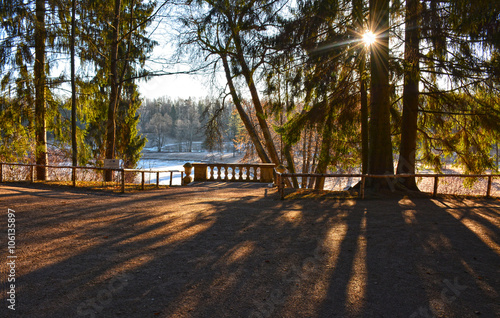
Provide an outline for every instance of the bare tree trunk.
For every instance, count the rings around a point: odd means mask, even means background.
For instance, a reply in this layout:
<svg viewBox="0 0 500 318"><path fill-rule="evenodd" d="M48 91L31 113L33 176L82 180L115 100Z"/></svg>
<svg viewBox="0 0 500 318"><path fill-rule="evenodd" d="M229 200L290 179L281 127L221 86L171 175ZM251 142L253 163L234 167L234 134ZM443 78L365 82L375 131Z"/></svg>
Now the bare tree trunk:
<svg viewBox="0 0 500 318"><path fill-rule="evenodd" d="M304 170L305 173L309 173L312 171L311 158L315 158L313 157L316 155L311 153L312 149L312 143L313 131L314 131L311 126L310 128L308 128L309 135L308 140L307 153L306 164ZM303 187L306 188L307 188L308 181L307 178L306 178L303 183Z"/></svg>
<svg viewBox="0 0 500 318"><path fill-rule="evenodd" d="M114 159L115 152L116 130L116 111L119 98L119 94L118 85L119 87L118 68L117 64L118 62L119 29L121 20L121 0L115 0L115 4L114 11L112 40L110 62L111 60L111 66L110 70L111 78L110 76L111 86L110 99L108 109L107 128L106 151L106 159ZM105 174L105 181L112 181L113 172L107 170Z"/></svg>
<svg viewBox="0 0 500 318"><path fill-rule="evenodd" d="M36 0L36 13L35 36L35 61L34 65L35 97L35 134L36 146L35 150L36 164L39 165L47 165L47 147L46 124L45 89L46 80L45 69L45 41L46 37L45 20L45 0ZM37 180L41 180L43 181L47 179L47 172L45 167L37 167Z"/></svg>
<svg viewBox="0 0 500 318"><path fill-rule="evenodd" d="M371 111L369 133L370 138L369 143L369 163L368 172L372 174L394 174L391 136L390 113L390 94L388 65L389 57L389 0L370 0L370 18L372 31L377 35L377 40L371 47L370 65L371 73L371 93L370 97ZM373 186L378 185L383 185L383 179L374 179L369 181L369 185Z"/></svg>
<svg viewBox="0 0 500 318"><path fill-rule="evenodd" d="M360 94L361 116L361 126L362 148L362 173L365 174L368 172L369 150L369 141L368 118L369 111L368 106L368 101L367 92L366 81L362 75L360 82ZM365 73L364 65L360 72Z"/></svg>
<svg viewBox="0 0 500 318"><path fill-rule="evenodd" d="M329 111L328 112L327 117L325 121L322 133L323 139L321 144L321 148L317 166L316 171L317 174L324 174L327 172L330 161L330 153L332 141L333 118ZM319 177L316 179L315 190L323 190L324 186L325 178L323 177ZM330 106L326 109L330 110ZM329 101L325 100L326 104Z"/></svg>
<svg viewBox="0 0 500 318"><path fill-rule="evenodd" d="M222 54L221 56L226 76L226 78L234 104L247 131L260 159L264 163L270 163L271 161L261 143L257 133L254 128L248 115L245 111L242 105L238 95L234 86L232 77L227 58L227 56Z"/></svg>
<svg viewBox="0 0 500 318"><path fill-rule="evenodd" d="M418 108L420 67L419 69L419 35L420 31L419 26L419 0L406 0L406 7L405 47L405 65L403 96L403 111L401 128L402 132L399 159L397 170L397 174L415 174L417 133ZM406 188L413 190L419 190L414 177L406 177L402 182Z"/></svg>
<svg viewBox="0 0 500 318"><path fill-rule="evenodd" d="M285 142L283 151L287 164L288 171L293 174L294 173L296 173L295 169L294 160L291 151L291 146ZM296 175L291 177L293 188L297 188L299 187ZM287 184L289 184L289 183L286 179Z"/></svg>
<svg viewBox="0 0 500 318"><path fill-rule="evenodd" d="M497 172L499 169L499 158L500 160L499 156L500 152L499 151L499 146L497 141L496 146L496 168Z"/></svg>
<svg viewBox="0 0 500 318"><path fill-rule="evenodd" d="M280 160L267 122L265 113L262 106L257 89L254 82L252 72L248 66L245 59L243 49L241 43L240 35L233 23L231 23L233 36L236 50L236 57L241 68L251 95L252 100L256 111L256 115L264 137L266 148L271 159L273 163L279 164Z"/></svg>
<svg viewBox="0 0 500 318"><path fill-rule="evenodd" d="M71 52L71 87L72 93L71 124L72 152L72 165L77 167L78 163L78 155L76 117L76 113L77 109L76 104L76 92L75 69L75 48L76 26L76 0L72 0L72 7L71 12L72 18L70 46Z"/></svg>
<svg viewBox="0 0 500 318"><path fill-rule="evenodd" d="M302 152L302 173L308 173L306 172L307 168L307 158L308 156L307 151L308 147L307 142L307 129L304 129L303 137ZM301 187L304 188L306 187L307 181L307 177L302 177L301 180Z"/></svg>
<svg viewBox="0 0 500 318"><path fill-rule="evenodd" d="M311 173L313 171L315 171L316 165L316 160L319 148L319 137L320 139L318 132L316 132L315 141L314 151L312 157L312 161L310 169ZM308 189L309 188L313 188L315 180L315 178L311 178L309 181Z"/></svg>
<svg viewBox="0 0 500 318"><path fill-rule="evenodd" d="M366 64L365 66L366 56L363 48L359 49L359 59L360 93L360 102L361 118L360 122L361 126L361 141L362 163L362 173L365 174L368 172L369 144L368 123L368 102L366 82ZM364 32L364 0L353 0L353 17L357 32L360 33Z"/></svg>

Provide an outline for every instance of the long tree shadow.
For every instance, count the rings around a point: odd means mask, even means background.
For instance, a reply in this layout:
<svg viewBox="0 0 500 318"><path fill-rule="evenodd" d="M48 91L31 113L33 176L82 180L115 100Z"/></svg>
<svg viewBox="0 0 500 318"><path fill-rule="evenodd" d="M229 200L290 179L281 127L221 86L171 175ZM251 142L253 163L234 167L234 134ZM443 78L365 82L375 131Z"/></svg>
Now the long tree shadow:
<svg viewBox="0 0 500 318"><path fill-rule="evenodd" d="M500 250L484 241L487 235L481 234L454 217L442 202L453 205L457 204L458 200L402 199L395 204L394 213L373 210L368 219L369 236L367 249L368 279L366 298L367 309L363 312L369 316L385 316L389 314L400 317L474 317L480 314L490 317L499 316L499 278ZM475 219L482 213L496 214L496 224L489 223L478 225L482 230L486 229L498 237L499 229L498 201L492 205L498 207L496 212L483 207L493 201L481 201L477 200L461 206L461 212ZM385 245L383 241L392 242Z"/></svg>
<svg viewBox="0 0 500 318"><path fill-rule="evenodd" d="M85 195L73 197L76 202L70 206L51 206L65 199L55 195L49 196L33 212L19 215L19 230L28 233L19 242L20 255L17 280L17 313L24 317L381 317L416 317L444 313L448 316L480 312L487 316L498 312L499 255L481 237L498 238L498 201L482 210L490 222L481 227L488 230L487 235L472 231L446 206L457 202L424 199L353 201L277 200L277 194L266 188L200 185L196 187L120 196ZM475 213L473 209L459 208L470 220ZM31 195L19 196L20 203Z"/></svg>
<svg viewBox="0 0 500 318"><path fill-rule="evenodd" d="M484 200L431 200L418 203L419 210L414 215L414 220L410 225L417 226L419 241L418 249L422 257L419 263L420 276L426 277L426 286L429 295L428 308L437 315L445 313L449 316L453 315L462 317L482 315L489 317L498 317L500 313L500 247L499 243L500 229L500 210L498 201ZM441 211L437 214L431 214L436 207Z"/></svg>

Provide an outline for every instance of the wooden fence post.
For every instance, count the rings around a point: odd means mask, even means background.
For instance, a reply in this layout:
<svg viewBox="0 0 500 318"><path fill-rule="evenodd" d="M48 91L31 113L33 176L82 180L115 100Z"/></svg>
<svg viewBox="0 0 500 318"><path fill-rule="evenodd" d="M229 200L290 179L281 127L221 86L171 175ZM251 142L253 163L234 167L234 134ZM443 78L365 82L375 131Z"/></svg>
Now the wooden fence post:
<svg viewBox="0 0 500 318"><path fill-rule="evenodd" d="M361 178L360 191L359 193L360 199L364 199L365 195L365 185L366 179L364 175L362 175Z"/></svg>
<svg viewBox="0 0 500 318"><path fill-rule="evenodd" d="M76 167L72 167L72 177L73 187L76 187L77 176L76 175Z"/></svg>
<svg viewBox="0 0 500 318"><path fill-rule="evenodd" d="M158 170L156 173L156 188L159 188L159 174L160 174Z"/></svg>
<svg viewBox="0 0 500 318"><path fill-rule="evenodd" d="M3 165L4 164L0 163L0 183L3 183Z"/></svg>
<svg viewBox="0 0 500 318"><path fill-rule="evenodd" d="M143 191L145 188L145 172L143 171L141 171L141 187Z"/></svg>
<svg viewBox="0 0 500 318"><path fill-rule="evenodd" d="M34 165L30 165L30 182L33 183L34 181Z"/></svg>
<svg viewBox="0 0 500 318"><path fill-rule="evenodd" d="M125 193L125 170L123 169L121 169L121 193Z"/></svg>

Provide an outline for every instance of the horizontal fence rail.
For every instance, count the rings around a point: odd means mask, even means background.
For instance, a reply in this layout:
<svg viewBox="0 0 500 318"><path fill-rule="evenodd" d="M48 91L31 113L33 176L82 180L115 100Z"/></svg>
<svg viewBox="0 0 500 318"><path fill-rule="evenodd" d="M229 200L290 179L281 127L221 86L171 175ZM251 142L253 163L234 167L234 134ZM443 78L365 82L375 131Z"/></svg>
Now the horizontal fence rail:
<svg viewBox="0 0 500 318"><path fill-rule="evenodd" d="M410 177L421 178L433 178L433 189L432 196L436 197L438 193L439 182L439 178L483 178L487 179L487 184L485 192L485 196L490 199L491 195L491 189L493 181L493 178L500 178L500 174L401 174L391 175L393 174L385 175L361 174L317 174L295 173L276 173L278 189L278 191L282 200L284 199L285 179L290 177L313 178L360 178L360 188L358 194L360 198L364 199L366 179L372 179L386 179L388 183L389 187L394 187L396 179L401 179Z"/></svg>
<svg viewBox="0 0 500 318"><path fill-rule="evenodd" d="M270 163L252 164L246 164L214 163L193 163L194 171L194 181L224 181L247 182L256 182L271 183L274 179L274 170L275 164Z"/></svg>
<svg viewBox="0 0 500 318"><path fill-rule="evenodd" d="M194 173L194 181L228 181L251 182L259 182L270 183L274 181L278 188L281 199L284 199L285 183L287 178L293 177L302 178L359 178L360 185L358 194L360 198L364 198L366 180L372 178L386 179L390 188L396 184L396 179L411 177L420 178L433 178L432 193L434 198L438 193L440 183L438 179L447 178L481 178L487 181L486 188L484 192L486 197L491 197L491 191L494 178L500 178L500 174L411 174L389 175L355 174L317 174L295 173L279 173L274 170L276 164L268 163L255 164L205 163L193 163ZM35 182L35 167L44 167L50 169L67 169L71 170L71 180L74 187L78 181L88 181L82 173L79 177L78 172L82 172L90 170L99 171L114 171L118 172L121 191L125 193L125 173L131 173L140 174L141 178L141 188L145 190L145 174L156 174L156 187L159 187L160 173L170 173L170 186L172 186L173 173L181 173L181 185L184 185L184 171L180 170L155 170L94 167L70 166L43 165L16 163L0 163L0 183L6 181L5 167L12 166L28 167L27 171L24 171L22 177L17 176L8 181L24 181ZM92 181L97 181L94 174ZM64 174L65 178L70 174ZM104 175L101 180L104 182Z"/></svg>
<svg viewBox="0 0 500 318"><path fill-rule="evenodd" d="M30 182L35 182L35 167L42 167L52 169L71 169L71 176L72 184L75 188L78 180L79 182L77 172L86 170L103 171L115 171L119 173L120 179L121 192L125 193L125 173L137 173L141 175L141 189L145 190L145 174L156 174L156 187L159 187L160 173L170 173L170 178L169 185L172 186L173 173L181 173L181 185L184 178L184 171L178 170L156 170L113 168L78 166L66 166L44 165L31 164L13 163L0 163L0 183L5 182L4 167L9 166L19 166L28 168L28 178L24 179ZM12 181L23 181L21 180L9 180ZM79 181L85 181L84 179Z"/></svg>

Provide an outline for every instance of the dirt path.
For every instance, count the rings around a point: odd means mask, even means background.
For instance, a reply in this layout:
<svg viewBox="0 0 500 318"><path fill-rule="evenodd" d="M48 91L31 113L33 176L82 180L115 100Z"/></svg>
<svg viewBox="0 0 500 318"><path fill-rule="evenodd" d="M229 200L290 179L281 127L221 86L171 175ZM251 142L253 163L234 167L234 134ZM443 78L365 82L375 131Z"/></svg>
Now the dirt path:
<svg viewBox="0 0 500 318"><path fill-rule="evenodd" d="M116 194L23 185L0 186L1 228L0 252L2 293L0 317L349 317L437 317L500 317L500 202L495 200L441 199L415 198L358 201L278 200L274 189L252 185L212 183L186 187L128 194ZM7 309L8 276L7 209L15 210L16 241L15 284L15 311Z"/></svg>

